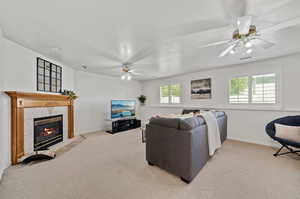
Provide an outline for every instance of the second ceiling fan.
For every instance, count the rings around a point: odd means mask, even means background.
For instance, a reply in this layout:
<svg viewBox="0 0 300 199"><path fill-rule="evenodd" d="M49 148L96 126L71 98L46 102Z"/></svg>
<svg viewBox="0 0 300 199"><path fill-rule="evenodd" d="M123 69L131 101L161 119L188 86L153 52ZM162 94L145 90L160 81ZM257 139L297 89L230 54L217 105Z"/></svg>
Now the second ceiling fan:
<svg viewBox="0 0 300 199"><path fill-rule="evenodd" d="M238 17L236 21L236 25L237 29L233 31L232 38L229 40L221 41L208 44L200 47L201 48L226 44L228 45L219 55L219 57L223 57L228 55L231 54L241 53L243 55L252 54L254 45L258 45L265 49L271 48L271 47L275 45L275 43L268 41L265 39L263 39L260 33L257 29L255 25L252 24L252 16L241 16L243 17Z"/></svg>

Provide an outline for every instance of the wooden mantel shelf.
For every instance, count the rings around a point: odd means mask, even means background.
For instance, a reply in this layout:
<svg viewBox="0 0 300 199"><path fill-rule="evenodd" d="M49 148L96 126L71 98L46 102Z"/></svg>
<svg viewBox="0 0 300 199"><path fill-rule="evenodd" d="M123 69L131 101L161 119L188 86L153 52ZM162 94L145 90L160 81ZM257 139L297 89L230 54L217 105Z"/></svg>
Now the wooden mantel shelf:
<svg viewBox="0 0 300 199"><path fill-rule="evenodd" d="M67 100L70 98L67 96L56 94L52 94L36 93L25 92L11 91L6 91L5 93L10 96L20 97L29 98L48 99L46 98L55 99L62 99Z"/></svg>
<svg viewBox="0 0 300 199"><path fill-rule="evenodd" d="M18 163L18 159L24 155L24 108L47 107L55 107L64 106L68 107L68 137L73 139L74 135L74 115L73 100L66 96L54 94L32 93L27 92L9 91L4 92L11 98L11 159L13 165Z"/></svg>
<svg viewBox="0 0 300 199"><path fill-rule="evenodd" d="M73 104L72 100L70 100L68 96L53 94L32 93L30 93L13 91L4 92L11 97L13 99L17 99L17 107L29 108L36 107L48 107L63 106L67 106Z"/></svg>

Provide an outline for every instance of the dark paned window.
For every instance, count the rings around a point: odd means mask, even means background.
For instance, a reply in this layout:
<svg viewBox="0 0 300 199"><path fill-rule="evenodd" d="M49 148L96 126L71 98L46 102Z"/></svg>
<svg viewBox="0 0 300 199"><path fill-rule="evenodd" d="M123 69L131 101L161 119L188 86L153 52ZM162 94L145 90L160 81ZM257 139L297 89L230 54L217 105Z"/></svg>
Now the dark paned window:
<svg viewBox="0 0 300 199"><path fill-rule="evenodd" d="M45 60L41 58L37 58L37 91L49 92L60 93L62 92L62 68L59 66Z"/></svg>

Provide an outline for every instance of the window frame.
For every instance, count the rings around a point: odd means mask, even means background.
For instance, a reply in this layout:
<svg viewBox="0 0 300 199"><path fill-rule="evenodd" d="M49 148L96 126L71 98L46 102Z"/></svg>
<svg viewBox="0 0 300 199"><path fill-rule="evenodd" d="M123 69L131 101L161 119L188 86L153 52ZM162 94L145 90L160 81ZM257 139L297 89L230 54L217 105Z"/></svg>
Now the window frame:
<svg viewBox="0 0 300 199"><path fill-rule="evenodd" d="M251 84L251 95L249 99L251 99L251 104L256 105L274 105L278 104L278 82L277 78L278 78L276 73L274 72L272 73L267 73L259 74L251 75L251 79L252 80L248 83ZM260 103L254 103L253 100L253 79L252 77L257 76L268 75L272 75L270 74L274 74L275 82L275 100L274 98L275 102L273 103L268 103L264 102Z"/></svg>
<svg viewBox="0 0 300 199"><path fill-rule="evenodd" d="M251 84L250 77L253 75L248 76L250 75L243 75L239 76L231 77L228 82L229 83L228 86L229 84L227 91L228 89L228 95L227 100L228 98L228 103L231 105L241 105L245 104L243 105L252 104L250 103L251 101L251 97L250 99L249 93L252 88L250 84ZM247 77L248 79L248 102L244 103L231 103L230 100L230 96L231 98L230 93L231 85L231 81L235 79L244 78L242 77Z"/></svg>
<svg viewBox="0 0 300 199"><path fill-rule="evenodd" d="M254 73L252 74L242 74L237 76L233 76L229 78L228 85L228 90L227 88L228 93L227 100L228 100L228 104L235 106L251 105L254 106L276 106L280 104L279 89L280 80L280 76L279 73L273 71L273 72ZM274 74L275 76L275 103L253 103L252 100L252 91L253 83L252 85L253 80L253 76L268 75L270 74ZM231 80L239 78L243 78L241 77L248 77L248 102L246 103L234 103L230 102L230 94L231 84Z"/></svg>
<svg viewBox="0 0 300 199"><path fill-rule="evenodd" d="M36 61L37 65L36 70L36 77L37 91L41 92L60 93L62 92L62 74L63 72L62 67L56 64L50 62L42 58L38 57L37 57ZM45 69L47 63L49 66L49 76L47 76L49 79L48 83L46 81L46 71ZM56 89L54 91L53 84L53 79L55 82L55 87ZM39 63L41 60L43 63L43 67L40 66ZM50 84L49 85L49 90L46 89L46 84ZM42 68L43 72L44 73L40 74L40 69L38 68ZM43 84L43 89L40 88L39 84ZM41 76L43 76L43 80L41 82L40 77ZM55 77L53 77L53 73L55 73ZM54 69L55 67L55 71ZM59 83L59 87L58 85Z"/></svg>
<svg viewBox="0 0 300 199"><path fill-rule="evenodd" d="M179 83L169 83L171 84L167 84L161 85L159 87L159 104L163 105L172 104L170 105L175 105L182 104L182 93L181 84ZM179 101L179 103L175 103L171 102L171 86L175 86L173 85L178 85L180 90ZM168 102L166 103L162 103L161 100L161 88L165 86L169 87L168 88Z"/></svg>

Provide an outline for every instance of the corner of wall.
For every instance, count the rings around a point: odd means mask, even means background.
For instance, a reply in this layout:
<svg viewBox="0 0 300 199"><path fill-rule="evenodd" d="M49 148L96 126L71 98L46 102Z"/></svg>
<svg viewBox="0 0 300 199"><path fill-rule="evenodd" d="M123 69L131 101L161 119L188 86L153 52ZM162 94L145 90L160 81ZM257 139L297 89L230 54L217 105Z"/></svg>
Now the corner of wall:
<svg viewBox="0 0 300 199"><path fill-rule="evenodd" d="M3 134L4 130L4 117L5 113L2 111L0 113L0 157L2 157L0 160L0 182L1 180L3 175L4 169L8 166L7 159L4 155L5 153L4 132ZM2 95L2 91L4 87L4 84L3 79L1 75L3 75L3 73L2 68L3 70L2 63L3 65L2 60L3 60L1 55L3 55L3 33L1 27L0 28L0 107L4 107L4 98Z"/></svg>

